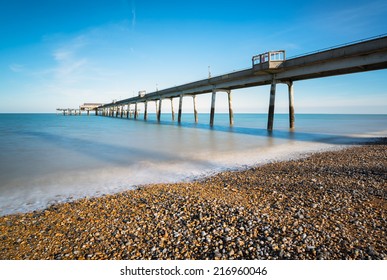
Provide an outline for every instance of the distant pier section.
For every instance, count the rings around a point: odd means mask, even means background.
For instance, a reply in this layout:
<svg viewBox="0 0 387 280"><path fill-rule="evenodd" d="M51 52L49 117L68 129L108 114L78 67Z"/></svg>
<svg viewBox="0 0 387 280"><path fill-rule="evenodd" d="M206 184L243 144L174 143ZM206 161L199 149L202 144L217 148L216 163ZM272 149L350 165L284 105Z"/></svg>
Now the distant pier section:
<svg viewBox="0 0 387 280"><path fill-rule="evenodd" d="M377 36L298 56L287 58L284 50L266 52L252 57L252 63L251 68L213 77L209 76L205 79L149 93L142 91L137 96L94 107L86 107L87 103L80 107L89 111L93 110L103 116L131 118L133 105L134 107L134 119L139 118L138 104L143 104L144 108L143 120L147 120L149 102L155 102L157 119L160 122L162 106L164 100L170 101L173 121L175 120L175 114L173 106L173 98L179 98L178 119L181 123L183 97L193 97L194 117L196 123L198 119L196 100L196 96L202 94L212 94L210 116L210 126L214 125L216 94L220 92L228 93L229 122L232 126L234 121L233 115L231 91L237 89L266 85L270 85L267 131L273 131L276 84L282 83L288 85L289 105L289 126L292 130L295 126L295 116L293 83L297 81L376 70L387 69L387 34Z"/></svg>
<svg viewBox="0 0 387 280"><path fill-rule="evenodd" d="M105 104L101 103L83 103L85 104L78 106L80 107L76 109L74 108L57 108L56 110L57 112L61 112L64 115L81 115L83 111L84 112L88 112L87 113L88 116L90 113L90 111L94 111L96 116L100 110L99 108Z"/></svg>

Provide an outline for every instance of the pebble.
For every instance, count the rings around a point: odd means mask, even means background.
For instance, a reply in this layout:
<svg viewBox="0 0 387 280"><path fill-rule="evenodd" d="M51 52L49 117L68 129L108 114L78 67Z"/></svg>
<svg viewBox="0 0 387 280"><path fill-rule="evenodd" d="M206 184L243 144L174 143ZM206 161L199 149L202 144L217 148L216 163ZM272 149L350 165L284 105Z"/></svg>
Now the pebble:
<svg viewBox="0 0 387 280"><path fill-rule="evenodd" d="M387 179L387 139L382 139L375 145L369 144L338 151L315 154L303 159L284 162L275 162L241 171L228 171L192 182L143 186L131 191L54 205L42 211L0 217L0 259L153 259L387 259L386 183Z"/></svg>

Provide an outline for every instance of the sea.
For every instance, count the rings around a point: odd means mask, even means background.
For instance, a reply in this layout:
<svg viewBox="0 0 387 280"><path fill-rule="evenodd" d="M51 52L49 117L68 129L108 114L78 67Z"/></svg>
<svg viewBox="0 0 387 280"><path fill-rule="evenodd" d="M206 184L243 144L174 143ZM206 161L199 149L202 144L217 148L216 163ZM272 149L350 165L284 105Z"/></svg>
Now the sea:
<svg viewBox="0 0 387 280"><path fill-rule="evenodd" d="M234 114L234 125L230 128L228 114L216 114L214 127L209 127L209 114L199 114L199 122L195 124L193 114L183 114L181 124L171 120L171 114L161 114L161 121L157 123L155 114L149 114L147 122L143 120L141 114L138 120L133 119L98 116L92 114L79 116L64 116L60 114L0 114L0 216L43 209L53 204L70 201L85 197L100 196L133 189L146 184L178 182L200 179L225 170L238 170L275 161L300 158L315 152L338 149L387 136L387 115L346 115L302 114L296 115L296 128L290 131L288 114L275 114L274 129L271 133L266 130L267 114Z"/></svg>

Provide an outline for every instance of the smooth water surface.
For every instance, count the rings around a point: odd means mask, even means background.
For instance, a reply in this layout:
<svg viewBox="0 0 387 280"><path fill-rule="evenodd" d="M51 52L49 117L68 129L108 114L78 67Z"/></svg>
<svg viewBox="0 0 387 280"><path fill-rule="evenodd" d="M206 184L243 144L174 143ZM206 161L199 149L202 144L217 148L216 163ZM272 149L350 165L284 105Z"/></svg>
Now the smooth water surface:
<svg viewBox="0 0 387 280"><path fill-rule="evenodd" d="M188 180L230 168L237 168L295 157L306 153L339 147L343 145L357 143L371 138L387 136L387 115L296 115L296 131L288 131L288 115L276 115L273 134L266 131L267 114L236 114L234 127L228 126L228 114L216 114L214 127L209 127L209 114L199 114L199 123L195 124L192 114L183 114L183 123L172 122L170 114L162 114L162 121L158 123L154 114L150 114L148 122L143 121L142 116L137 120L95 116L66 116L51 114L0 114L0 215L29 211L46 207L51 204L87 196L93 196L130 189L137 185L160 182L172 182Z"/></svg>

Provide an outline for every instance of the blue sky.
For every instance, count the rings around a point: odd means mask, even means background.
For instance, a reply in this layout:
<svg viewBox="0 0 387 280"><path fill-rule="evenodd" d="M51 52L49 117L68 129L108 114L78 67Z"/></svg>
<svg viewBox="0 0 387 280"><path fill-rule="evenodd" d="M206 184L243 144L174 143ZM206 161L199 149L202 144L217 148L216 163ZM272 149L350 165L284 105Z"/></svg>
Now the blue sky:
<svg viewBox="0 0 387 280"><path fill-rule="evenodd" d="M249 67L252 56L270 50L285 49L288 57L352 41L387 33L387 0L349 1L246 1L224 1L198 0L193 1L101 0L88 1L72 0L0 0L0 112L54 112L57 107L76 107L85 102L108 102L133 96L140 90L152 91L208 77L208 65L213 76ZM296 113L378 113L387 114L387 70L369 72L296 82L294 86L295 94ZM234 112L267 113L269 98L269 88L265 86L233 91ZM287 112L287 86L279 85L277 90L276 113ZM198 98L198 111L209 112L210 95L203 95ZM227 112L226 94L219 93L217 97L217 112ZM185 113L192 110L192 98L186 98L183 105Z"/></svg>

